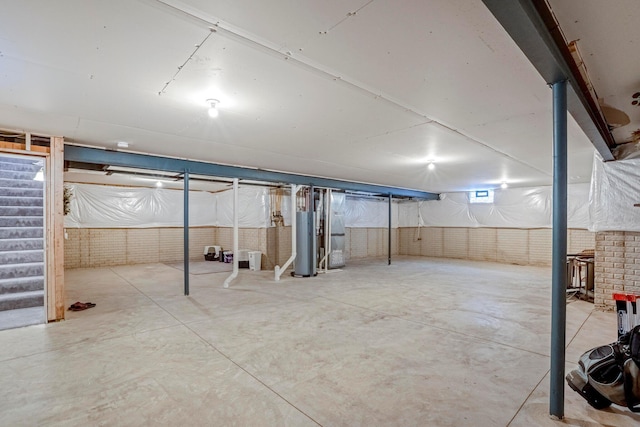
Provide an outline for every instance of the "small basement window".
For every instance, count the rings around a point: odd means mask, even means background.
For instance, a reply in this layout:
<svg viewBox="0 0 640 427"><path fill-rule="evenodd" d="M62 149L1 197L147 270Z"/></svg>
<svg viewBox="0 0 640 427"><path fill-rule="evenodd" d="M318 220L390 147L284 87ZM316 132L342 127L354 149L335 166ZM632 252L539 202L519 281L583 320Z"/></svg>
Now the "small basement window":
<svg viewBox="0 0 640 427"><path fill-rule="evenodd" d="M469 192L469 200L471 204L482 203L494 203L494 191L490 189L491 190L481 190L473 191Z"/></svg>

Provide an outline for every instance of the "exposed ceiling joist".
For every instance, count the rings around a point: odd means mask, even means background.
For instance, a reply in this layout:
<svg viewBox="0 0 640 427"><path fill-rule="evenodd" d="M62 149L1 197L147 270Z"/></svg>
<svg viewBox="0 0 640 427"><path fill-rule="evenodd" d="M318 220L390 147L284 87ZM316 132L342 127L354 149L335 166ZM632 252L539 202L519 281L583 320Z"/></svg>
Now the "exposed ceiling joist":
<svg viewBox="0 0 640 427"><path fill-rule="evenodd" d="M567 99L568 110L605 161L615 160L611 150L616 144L596 102L590 94L586 83L581 76L577 66L572 58L559 26L545 0L520 0L507 2L500 0L483 0L483 2L542 76L549 84L563 80L569 80Z"/></svg>

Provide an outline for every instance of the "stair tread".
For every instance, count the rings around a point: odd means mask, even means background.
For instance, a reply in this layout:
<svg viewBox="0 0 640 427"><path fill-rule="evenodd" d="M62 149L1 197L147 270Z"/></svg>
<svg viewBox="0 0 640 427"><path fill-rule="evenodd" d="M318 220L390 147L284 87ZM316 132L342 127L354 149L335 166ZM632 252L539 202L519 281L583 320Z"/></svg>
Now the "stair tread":
<svg viewBox="0 0 640 427"><path fill-rule="evenodd" d="M43 228L40 226L26 226L24 227L14 226L12 227L2 227L2 229L13 229L18 230L35 229L40 230Z"/></svg>
<svg viewBox="0 0 640 427"><path fill-rule="evenodd" d="M25 282L29 282L39 280L44 280L44 276L29 276L25 277L13 278L4 279L0 279L0 285L5 284L16 284Z"/></svg>
<svg viewBox="0 0 640 427"><path fill-rule="evenodd" d="M6 264L0 265L0 268L6 268L14 266L17 267L22 267L31 266L35 267L44 265L44 264L43 260L42 262L36 262L22 263L18 263Z"/></svg>
<svg viewBox="0 0 640 427"><path fill-rule="evenodd" d="M1 239L1 241L8 242L14 242L27 241L42 240L45 238L43 237L30 237L28 238L21 238L5 239Z"/></svg>
<svg viewBox="0 0 640 427"><path fill-rule="evenodd" d="M44 295L44 290L37 290L33 291L29 291L4 294L0 294L0 301L6 301L19 300L24 298L37 297Z"/></svg>

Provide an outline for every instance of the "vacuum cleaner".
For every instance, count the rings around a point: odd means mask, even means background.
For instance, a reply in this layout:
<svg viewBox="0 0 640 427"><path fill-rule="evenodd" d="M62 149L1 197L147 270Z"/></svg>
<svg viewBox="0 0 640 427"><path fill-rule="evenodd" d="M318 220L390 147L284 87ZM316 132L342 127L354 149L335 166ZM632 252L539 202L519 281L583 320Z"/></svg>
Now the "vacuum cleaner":
<svg viewBox="0 0 640 427"><path fill-rule="evenodd" d="M593 407L597 409L603 409L608 407L612 404L628 407L632 412L640 412L640 325L635 327L628 333L623 335L614 343L594 348L586 352L580 357L578 367L567 374L566 379L569 386L580 395Z"/></svg>

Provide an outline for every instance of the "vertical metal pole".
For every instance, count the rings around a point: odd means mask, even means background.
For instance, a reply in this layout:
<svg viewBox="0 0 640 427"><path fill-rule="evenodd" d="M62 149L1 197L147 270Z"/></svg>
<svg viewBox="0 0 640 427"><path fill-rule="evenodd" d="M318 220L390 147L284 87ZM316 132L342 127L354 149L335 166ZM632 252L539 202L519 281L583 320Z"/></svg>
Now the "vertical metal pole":
<svg viewBox="0 0 640 427"><path fill-rule="evenodd" d="M184 210L184 224L183 226L184 236L183 240L184 244L184 295L189 296L189 172L185 168L183 183L183 190L184 200L183 204Z"/></svg>
<svg viewBox="0 0 640 427"><path fill-rule="evenodd" d="M225 279L223 286L224 288L228 288L230 283L238 276L239 270L239 207L239 182L238 178L234 178L233 181L233 269L232 274Z"/></svg>
<svg viewBox="0 0 640 427"><path fill-rule="evenodd" d="M309 231L309 237L308 241L311 246L309 252L309 257L310 275L313 276L316 269L316 257L317 247L315 238L315 207L314 186L310 184L309 191L309 208L310 214L308 218L309 224L308 223Z"/></svg>
<svg viewBox="0 0 640 427"><path fill-rule="evenodd" d="M567 108L566 81L553 82L553 120L554 124L553 135L553 189L552 212L553 219L552 242L552 298L551 339L550 392L550 414L561 420L564 416L564 388L566 325L566 274L567 240Z"/></svg>
<svg viewBox="0 0 640 427"><path fill-rule="evenodd" d="M391 251L392 243L391 245L392 227L392 196L393 195L389 194L388 199L388 265L391 265Z"/></svg>
<svg viewBox="0 0 640 427"><path fill-rule="evenodd" d="M326 217L326 247L325 273L329 271L329 263L331 259L331 250L332 252L331 243L331 217L332 219L331 210L331 206L332 190L328 188L327 193L326 202L326 210L327 208Z"/></svg>

